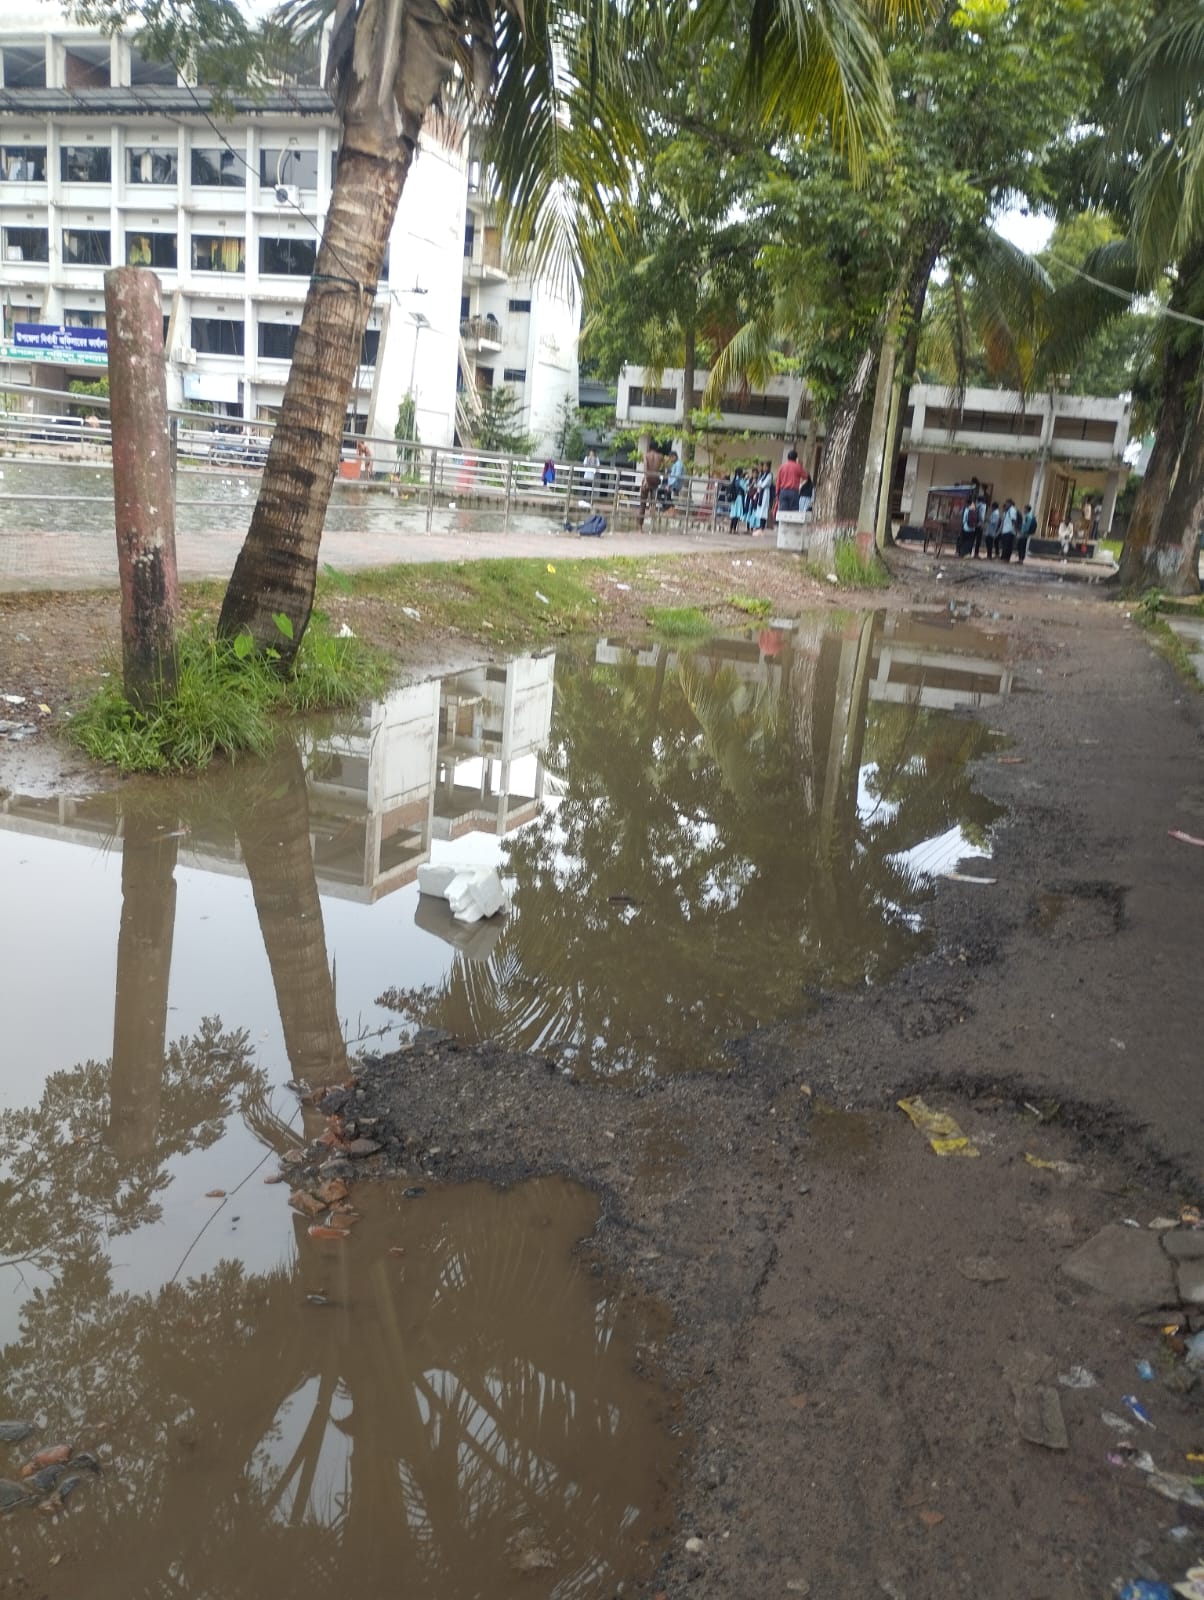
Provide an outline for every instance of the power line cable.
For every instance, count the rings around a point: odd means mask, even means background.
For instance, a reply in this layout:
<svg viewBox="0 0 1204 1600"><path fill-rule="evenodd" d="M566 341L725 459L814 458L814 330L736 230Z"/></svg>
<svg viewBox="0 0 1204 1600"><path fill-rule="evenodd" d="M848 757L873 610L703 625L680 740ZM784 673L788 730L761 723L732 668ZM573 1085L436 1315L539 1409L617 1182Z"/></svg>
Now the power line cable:
<svg viewBox="0 0 1204 1600"><path fill-rule="evenodd" d="M1049 261L1098 288L1123 300L1132 308L1140 296L1103 280L1045 250L1043 253ZM1204 328L1204 319L1160 304L1149 313L1198 327Z"/></svg>

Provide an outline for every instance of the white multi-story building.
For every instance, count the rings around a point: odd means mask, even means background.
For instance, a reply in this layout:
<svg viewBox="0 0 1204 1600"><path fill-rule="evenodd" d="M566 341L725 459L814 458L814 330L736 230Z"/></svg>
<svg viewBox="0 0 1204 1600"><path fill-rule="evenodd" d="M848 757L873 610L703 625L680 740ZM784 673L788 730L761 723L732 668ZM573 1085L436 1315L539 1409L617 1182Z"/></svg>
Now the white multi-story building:
<svg viewBox="0 0 1204 1600"><path fill-rule="evenodd" d="M526 274L511 258L491 200L479 185L480 164L474 160L469 167L468 203L464 239L464 272L461 309L464 378L481 395L496 387L508 388L522 408L516 415L517 428L530 435L539 454L552 454L566 399L576 408L578 401L578 342L580 310L574 287L558 283L552 276Z"/></svg>
<svg viewBox="0 0 1204 1600"><path fill-rule="evenodd" d="M248 420L271 419L279 406L333 182L339 124L316 71L218 112L207 90L189 85L171 67L146 60L121 34L109 38L31 0L0 0L0 385L66 389L72 378L95 378L105 363L103 276L107 266L123 263L151 266L162 279L170 403L204 402L219 414ZM391 437L402 399L414 394L418 435L427 444L451 444L456 434L458 374L465 354L460 325L503 304L507 332L495 381L510 381L521 394L531 430L544 439L563 393L576 384L576 318L559 298L500 273L487 282L475 271L473 217L468 215L468 133L465 125L443 116L426 126L405 187L363 349L349 427Z"/></svg>

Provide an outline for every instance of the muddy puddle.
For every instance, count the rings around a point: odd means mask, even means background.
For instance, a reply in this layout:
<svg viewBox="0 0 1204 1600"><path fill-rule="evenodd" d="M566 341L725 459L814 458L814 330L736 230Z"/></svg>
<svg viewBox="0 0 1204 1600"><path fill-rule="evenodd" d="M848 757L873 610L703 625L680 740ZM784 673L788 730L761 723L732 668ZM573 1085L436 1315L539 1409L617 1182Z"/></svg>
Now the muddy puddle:
<svg viewBox="0 0 1204 1600"><path fill-rule="evenodd" d="M967 764L991 746L981 722L958 712L994 703L1012 688L1004 640L941 618L830 615L691 646L605 639L400 689L352 723L299 729L272 757L186 782L130 782L107 794L0 798L5 1048L0 1066L0 1418L37 1420L31 1440L0 1447L0 1478L12 1478L32 1450L62 1442L102 1458L99 1478L85 1468L60 1517L22 1503L4 1517L21 1592L96 1596L322 1594L350 1579L369 1595L400 1580L412 1596L607 1595L652 1571L665 1534L676 1453L669 1398L636 1374L653 1339L636 1311L573 1253L595 1221L594 1198L565 1183L355 1196L365 1215L346 1243L313 1238L269 1177L305 1132L292 1082L338 1082L359 1050L385 1049L423 1025L529 1050L614 1078L724 1066L732 1039L806 1007L819 990L882 980L920 947L938 875L988 851L995 809L974 790ZM417 867L426 862L495 866L511 897L508 915L466 927L416 888ZM861 1129L832 1122L832 1154L863 1150Z"/></svg>
<svg viewBox="0 0 1204 1600"><path fill-rule="evenodd" d="M631 1372L634 1351L652 1331L572 1253L595 1221L596 1203L586 1191L558 1180L536 1180L504 1193L476 1184L407 1200L387 1185L358 1190L362 1218L345 1244L313 1239L273 1190L281 1254L273 1267L255 1272L229 1259L201 1277L180 1277L153 1293L105 1294L104 1253L89 1236L56 1239L55 1216L44 1219L50 1284L24 1306L21 1329L0 1360L4 1414L39 1418L37 1437L0 1448L0 1472L10 1478L35 1449L63 1442L99 1457L101 1472L69 1465L79 1480L59 1515L21 1504L4 1516L9 1568L40 1594L49 1573L55 1592L117 1600L175 1592L215 1597L400 1592L433 1600L539 1595L613 1595L617 1583L648 1574L662 1547L677 1450L665 1427L666 1397ZM109 1242L115 1260L138 1250L137 1231Z"/></svg>

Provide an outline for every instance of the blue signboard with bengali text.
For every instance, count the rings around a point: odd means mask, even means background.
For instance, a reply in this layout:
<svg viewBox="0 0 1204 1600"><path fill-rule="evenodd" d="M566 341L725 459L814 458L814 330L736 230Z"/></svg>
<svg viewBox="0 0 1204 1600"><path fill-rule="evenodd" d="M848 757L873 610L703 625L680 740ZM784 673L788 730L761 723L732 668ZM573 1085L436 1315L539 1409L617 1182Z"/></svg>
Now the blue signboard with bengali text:
<svg viewBox="0 0 1204 1600"><path fill-rule="evenodd" d="M25 323L16 322L13 326L12 337L4 342L4 353L9 359L54 362L64 364L107 365L107 334L104 329Z"/></svg>

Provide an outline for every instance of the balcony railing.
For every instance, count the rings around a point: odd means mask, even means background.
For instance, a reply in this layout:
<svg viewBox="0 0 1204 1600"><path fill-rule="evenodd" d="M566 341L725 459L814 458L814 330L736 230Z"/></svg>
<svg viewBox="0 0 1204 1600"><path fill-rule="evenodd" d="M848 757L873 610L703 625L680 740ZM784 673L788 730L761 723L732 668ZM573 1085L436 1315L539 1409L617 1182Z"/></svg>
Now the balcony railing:
<svg viewBox="0 0 1204 1600"><path fill-rule="evenodd" d="M500 348L503 343L502 327L496 318L484 316L477 316L463 319L460 325L460 335L466 341L474 341L478 343L487 343Z"/></svg>

